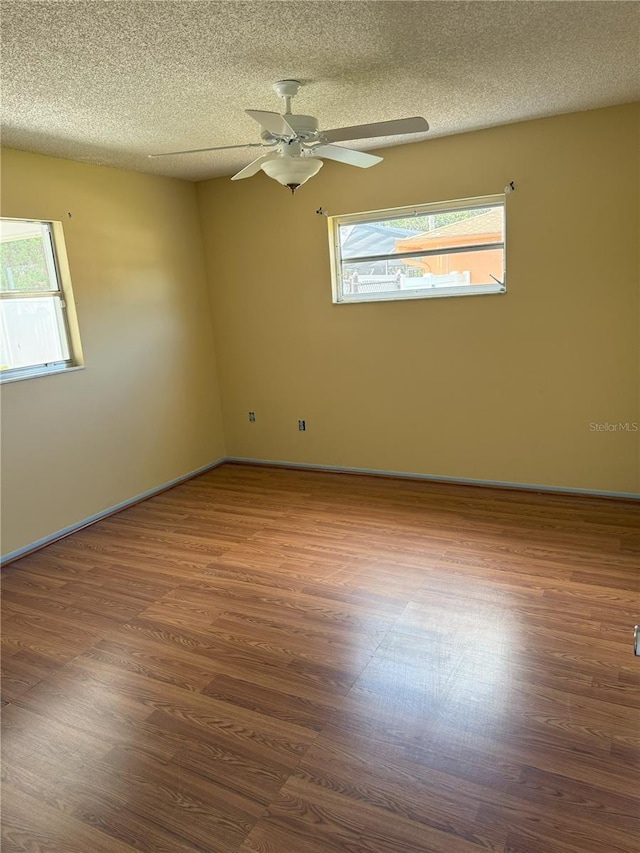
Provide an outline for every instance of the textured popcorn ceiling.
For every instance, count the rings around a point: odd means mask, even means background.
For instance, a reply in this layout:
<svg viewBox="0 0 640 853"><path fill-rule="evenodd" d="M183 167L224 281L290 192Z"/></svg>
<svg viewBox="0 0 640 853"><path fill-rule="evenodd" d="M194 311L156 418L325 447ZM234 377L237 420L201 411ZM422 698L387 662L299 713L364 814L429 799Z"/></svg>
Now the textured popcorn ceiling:
<svg viewBox="0 0 640 853"><path fill-rule="evenodd" d="M271 89L273 81L293 76L307 84L293 104L293 111L316 115L324 129L415 115L426 116L433 130L426 136L409 137L411 141L538 117L633 101L640 97L640 4L636 2L429 2L374 1L242 2L147 2L3 0L1 16L3 145L68 158L196 180L233 173L259 154L252 149L149 160L147 153L258 141L259 128L243 111L246 107L280 111L282 103ZM352 143L363 151L404 140L392 138Z"/></svg>

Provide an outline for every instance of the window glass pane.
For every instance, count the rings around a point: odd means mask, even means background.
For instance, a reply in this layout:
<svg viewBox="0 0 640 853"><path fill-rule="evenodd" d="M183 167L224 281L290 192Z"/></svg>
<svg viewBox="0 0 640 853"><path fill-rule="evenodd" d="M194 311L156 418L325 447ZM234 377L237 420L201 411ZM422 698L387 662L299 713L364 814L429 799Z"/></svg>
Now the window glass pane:
<svg viewBox="0 0 640 853"><path fill-rule="evenodd" d="M501 247L492 249L455 252L444 252L440 254L418 257L402 257L361 262L353 261L342 264L342 290L345 295L363 293L389 293L422 289L490 284L494 285L503 281L504 251Z"/></svg>
<svg viewBox="0 0 640 853"><path fill-rule="evenodd" d="M58 296L48 297L16 298L0 300L0 369L5 370L68 360L69 354L61 302Z"/></svg>
<svg viewBox="0 0 640 853"><path fill-rule="evenodd" d="M398 216L380 221L356 223L346 223L339 226L340 255L343 260L359 257L392 254L415 251L503 241L504 229L504 207L498 206L442 211L424 214Z"/></svg>
<svg viewBox="0 0 640 853"><path fill-rule="evenodd" d="M1 220L0 225L0 289L5 292L32 292L58 290L51 248L49 231L46 223L14 220Z"/></svg>
<svg viewBox="0 0 640 853"><path fill-rule="evenodd" d="M367 223L347 224L339 226L340 254L343 259L367 256L383 255L395 253L397 241L408 237L415 236L419 231L393 225L389 222L371 222Z"/></svg>

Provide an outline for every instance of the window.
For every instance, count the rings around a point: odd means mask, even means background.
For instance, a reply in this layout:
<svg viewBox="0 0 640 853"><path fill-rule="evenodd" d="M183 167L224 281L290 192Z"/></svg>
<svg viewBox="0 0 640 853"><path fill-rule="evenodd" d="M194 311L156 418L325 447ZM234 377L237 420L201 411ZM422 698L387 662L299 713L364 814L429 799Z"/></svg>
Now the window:
<svg viewBox="0 0 640 853"><path fill-rule="evenodd" d="M329 222L333 293L333 302L340 303L406 299L496 293L505 293L505 196L500 195L364 213L330 217Z"/></svg>
<svg viewBox="0 0 640 853"><path fill-rule="evenodd" d="M0 219L0 377L3 381L62 371L81 364L81 356L62 234L62 223L11 219Z"/></svg>

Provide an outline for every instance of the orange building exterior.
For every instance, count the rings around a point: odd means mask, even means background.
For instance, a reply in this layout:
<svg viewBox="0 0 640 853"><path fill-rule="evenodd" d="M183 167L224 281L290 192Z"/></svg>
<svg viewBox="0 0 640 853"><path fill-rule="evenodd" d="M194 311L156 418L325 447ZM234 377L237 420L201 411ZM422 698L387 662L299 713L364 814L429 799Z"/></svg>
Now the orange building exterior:
<svg viewBox="0 0 640 853"><path fill-rule="evenodd" d="M479 245L503 242L503 208L492 208L486 213L407 238L402 238L395 241L395 251L399 253L427 250L442 249L444 254L419 258L406 259L405 264L420 268L424 274L445 275L455 272L470 271L470 284L483 284L493 282L491 275L502 281L503 277L503 249L492 249L455 253L446 253L446 249L471 244Z"/></svg>

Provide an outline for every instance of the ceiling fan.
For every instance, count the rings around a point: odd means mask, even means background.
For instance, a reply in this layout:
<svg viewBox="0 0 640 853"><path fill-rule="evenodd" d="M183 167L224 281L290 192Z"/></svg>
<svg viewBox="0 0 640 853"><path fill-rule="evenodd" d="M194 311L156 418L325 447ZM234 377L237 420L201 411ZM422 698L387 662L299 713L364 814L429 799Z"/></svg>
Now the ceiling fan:
<svg viewBox="0 0 640 853"><path fill-rule="evenodd" d="M291 113L291 101L303 84L296 80L283 80L275 83L272 88L284 100L285 108L283 114L259 110L244 111L261 125L261 142L153 154L148 157L159 157L243 148L262 148L270 150L253 161L232 177L231 181L251 177L261 170L294 193L297 188L316 174L323 165L322 159L329 159L366 169L380 162L384 158L332 144L337 142L388 136L423 133L430 128L427 122L422 116L320 131L317 118L305 115L295 115Z"/></svg>

